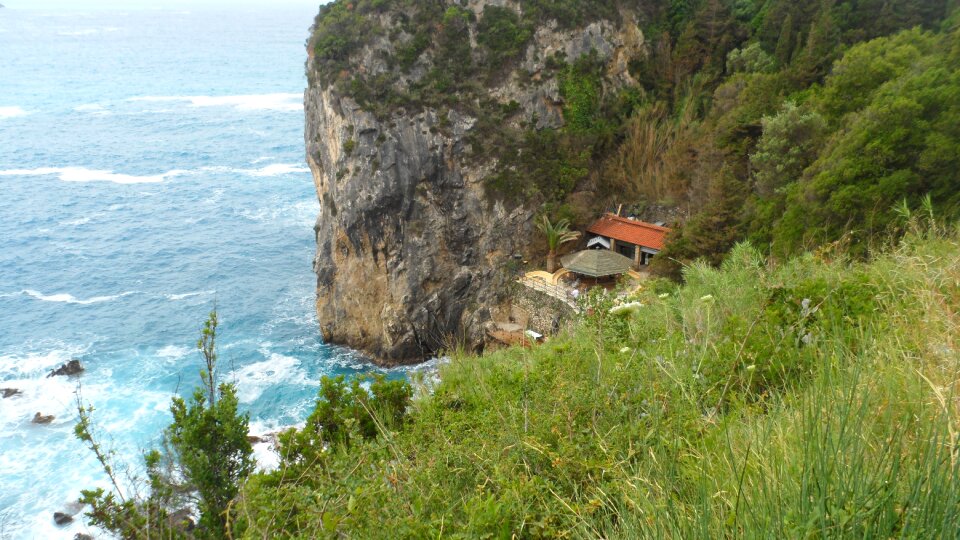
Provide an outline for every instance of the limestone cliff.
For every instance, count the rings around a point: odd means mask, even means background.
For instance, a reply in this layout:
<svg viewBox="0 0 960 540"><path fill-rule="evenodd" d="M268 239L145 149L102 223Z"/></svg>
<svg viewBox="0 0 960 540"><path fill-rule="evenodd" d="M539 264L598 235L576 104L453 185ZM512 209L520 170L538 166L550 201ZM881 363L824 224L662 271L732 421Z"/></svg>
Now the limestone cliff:
<svg viewBox="0 0 960 540"><path fill-rule="evenodd" d="M602 64L604 91L629 81L628 62L643 52L643 37L632 13L572 26L549 20L522 27L522 2L471 0L465 3L448 0L433 22L418 4L402 1L347 4L337 2L323 9L308 48L308 88L305 93L307 160L313 174L322 209L316 223L317 312L325 340L363 350L384 366L424 360L454 340L475 349L482 341L484 323L500 315L516 258L528 257L534 237L533 218L544 198L508 199L491 194L489 179L504 169L497 151L481 151L485 140L497 139L507 146L521 144L501 137L504 132L562 129L565 104L556 59L568 63L588 54ZM485 47L484 19L494 12L526 31L513 41L520 46L513 52L496 44ZM346 45L333 41L348 31L358 32ZM456 75L462 61L470 63L470 71ZM460 60L450 60L451 51L459 47ZM492 111L497 111L494 129L490 129ZM447 72L452 84L443 84ZM419 32L411 21L420 21Z"/></svg>

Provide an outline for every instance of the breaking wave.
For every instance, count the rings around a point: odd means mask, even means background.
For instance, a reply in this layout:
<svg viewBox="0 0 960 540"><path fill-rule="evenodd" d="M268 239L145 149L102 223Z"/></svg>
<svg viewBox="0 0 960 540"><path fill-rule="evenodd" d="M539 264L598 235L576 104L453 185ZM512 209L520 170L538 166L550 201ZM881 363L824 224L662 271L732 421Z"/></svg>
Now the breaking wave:
<svg viewBox="0 0 960 540"><path fill-rule="evenodd" d="M15 117L25 116L29 113L22 108L18 106L0 106L0 119L14 118Z"/></svg>
<svg viewBox="0 0 960 540"><path fill-rule="evenodd" d="M239 111L282 111L297 112L303 110L302 94L296 93L275 93L271 94L240 95L230 96L145 96L131 98L127 101L142 102L184 102L193 107L231 107Z"/></svg>
<svg viewBox="0 0 960 540"><path fill-rule="evenodd" d="M60 180L68 182L88 182L103 181L121 184L159 183L166 179L181 175L189 172L182 170L172 170L161 174L140 176L117 173L110 171L89 169L81 167L45 167L33 169L0 170L0 177L7 176L45 176L56 175Z"/></svg>
<svg viewBox="0 0 960 540"><path fill-rule="evenodd" d="M120 298L134 294L134 292L126 292L116 295L94 297L87 299L79 299L68 293L62 293L50 295L46 295L37 291L28 289L23 291L22 293L38 300L49 302L55 302L73 304L86 305L112 301Z"/></svg>
<svg viewBox="0 0 960 540"><path fill-rule="evenodd" d="M220 166L205 167L201 170L209 172L221 172L235 174L240 174L255 177L271 177L280 176L286 174L296 174L309 173L310 169L302 165L294 164L275 163L259 168L250 169Z"/></svg>

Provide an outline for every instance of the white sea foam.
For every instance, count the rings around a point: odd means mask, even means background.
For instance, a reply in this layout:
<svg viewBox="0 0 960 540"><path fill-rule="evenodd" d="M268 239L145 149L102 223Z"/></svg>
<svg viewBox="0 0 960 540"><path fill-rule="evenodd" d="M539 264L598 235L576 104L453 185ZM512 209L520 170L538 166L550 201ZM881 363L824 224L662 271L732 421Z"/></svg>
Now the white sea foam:
<svg viewBox="0 0 960 540"><path fill-rule="evenodd" d="M302 94L296 93L274 93L270 94L241 95L227 96L143 96L131 98L127 101L142 102L185 102L194 107L231 107L240 111L287 111L294 112L303 110Z"/></svg>
<svg viewBox="0 0 960 540"><path fill-rule="evenodd" d="M52 369L63 364L74 357L83 355L87 349L83 347L69 345L58 342L55 347L43 352L28 352L17 354L0 355L0 380L5 381L0 384L8 386L7 379L17 379L27 377L37 377L44 376Z"/></svg>
<svg viewBox="0 0 960 540"><path fill-rule="evenodd" d="M169 294L165 295L165 298L171 301L177 301L189 298L203 295L207 295L215 293L215 291L196 291L194 292L185 293L179 294Z"/></svg>
<svg viewBox="0 0 960 540"><path fill-rule="evenodd" d="M111 171L95 170L79 167L45 167L47 168L27 169L0 170L0 177L7 176L45 176L56 175L61 181L72 182L88 182L103 181L124 184L157 183L162 182L167 179L188 173L188 171L180 170L172 170L161 174L140 176L116 173Z"/></svg>
<svg viewBox="0 0 960 540"><path fill-rule="evenodd" d="M105 106L101 104L96 103L92 104L86 104L75 107L72 109L76 112L86 113L97 116L103 116L112 115L111 111L107 110Z"/></svg>
<svg viewBox="0 0 960 540"><path fill-rule="evenodd" d="M18 106L0 106L0 119L4 119L18 117L30 114L22 108Z"/></svg>
<svg viewBox="0 0 960 540"><path fill-rule="evenodd" d="M275 438L277 434L291 428L301 428L306 424L302 423L297 425L278 425L274 423L269 423L261 421L251 421L248 430L250 434L261 439L261 442L253 444L254 457L257 463L257 468L262 471L267 472L276 470L280 463L280 458L275 445Z"/></svg>
<svg viewBox="0 0 960 540"><path fill-rule="evenodd" d="M262 162L269 161L273 160L275 158L268 156L262 156L252 161L251 164L257 164Z"/></svg>
<svg viewBox="0 0 960 540"><path fill-rule="evenodd" d="M238 210L237 214L251 221L263 223L301 225L307 226L315 221L316 215L319 210L319 203L311 200L294 203L290 205L284 205L280 204L258 208Z"/></svg>
<svg viewBox="0 0 960 540"><path fill-rule="evenodd" d="M95 213L95 214L74 219L69 220L65 220L59 223L62 226L81 226L89 223L96 217L100 217L104 214L100 213Z"/></svg>
<svg viewBox="0 0 960 540"><path fill-rule="evenodd" d="M210 166L201 168L200 171L236 174L254 177L272 177L281 176L287 174L301 174L310 172L309 168L299 164L274 163L260 168L241 168L222 166Z"/></svg>
<svg viewBox="0 0 960 540"><path fill-rule="evenodd" d="M65 377L46 378L40 374L24 374L23 378L14 380L4 377L3 385L20 389L22 394L4 400L0 410L0 431L6 436L14 435L19 441L5 441L4 450L0 455L0 477L21 485L29 483L46 486L42 496L25 489L26 494L16 500L12 508L0 510L0 516L19 516L15 523L7 523L6 532L17 538L71 538L81 532L103 537L102 533L83 524L84 520L77 514L73 523L64 527L55 526L50 516L57 511L72 513L80 509L70 504L79 498L80 489L102 487L110 489L106 479L90 453L71 435L77 416L75 398L76 380ZM98 430L111 449L117 451L117 464L132 464L137 473L140 450L125 436L118 440L112 437L140 429L169 405L170 394L119 386L108 378L86 376L83 385L83 401L97 408L94 417ZM47 354L32 354L13 358L19 361L47 357L58 362L65 358L64 350ZM30 420L38 412L56 417L49 425L33 425ZM118 401L129 406L105 405L112 401Z"/></svg>
<svg viewBox="0 0 960 540"><path fill-rule="evenodd" d="M62 303L86 305L111 301L134 294L134 292L125 292L120 294L107 296L99 296L86 299L79 299L68 293L61 293L49 295L33 290L24 290L23 293L38 300L49 302L58 302Z"/></svg>
<svg viewBox="0 0 960 540"><path fill-rule="evenodd" d="M238 389L238 400L243 403L251 403L257 400L269 387L278 385L301 384L307 384L305 372L300 368L300 361L295 358L275 353L269 353L267 360L245 366L235 371L231 378L236 380Z"/></svg>
<svg viewBox="0 0 960 540"><path fill-rule="evenodd" d="M278 176L286 174L301 173L306 173L310 172L309 168L300 165L284 164L271 164L260 169L248 171L245 172L250 175L256 177L267 177Z"/></svg>
<svg viewBox="0 0 960 540"><path fill-rule="evenodd" d="M184 346L172 345L168 345L157 350L157 356L168 359L178 359L186 356L193 352L193 349Z"/></svg>

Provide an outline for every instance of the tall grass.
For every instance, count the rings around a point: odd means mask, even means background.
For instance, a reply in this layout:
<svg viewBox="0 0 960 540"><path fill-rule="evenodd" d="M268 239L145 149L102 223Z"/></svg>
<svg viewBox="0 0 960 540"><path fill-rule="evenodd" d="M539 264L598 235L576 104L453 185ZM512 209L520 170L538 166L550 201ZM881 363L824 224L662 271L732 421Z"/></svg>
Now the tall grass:
<svg viewBox="0 0 960 540"><path fill-rule="evenodd" d="M811 254L774 268L748 246L739 246L720 270L700 265L689 268L682 289L654 283L634 299L644 306L618 315L608 312L615 300L605 299L571 332L535 349L511 349L483 357L456 354L433 393L414 401L407 420L375 440L332 451L320 462L253 479L240 502L248 537L317 536L371 538L781 538L954 537L960 528L960 472L957 453L958 309L960 305L960 249L955 234L914 235L868 264L821 260Z"/></svg>

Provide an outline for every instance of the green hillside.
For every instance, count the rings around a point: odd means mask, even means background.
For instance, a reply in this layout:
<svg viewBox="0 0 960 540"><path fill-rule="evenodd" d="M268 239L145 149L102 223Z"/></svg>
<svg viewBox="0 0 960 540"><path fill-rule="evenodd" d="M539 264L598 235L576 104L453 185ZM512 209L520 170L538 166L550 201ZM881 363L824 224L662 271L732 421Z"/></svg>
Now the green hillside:
<svg viewBox="0 0 960 540"><path fill-rule="evenodd" d="M512 349L479 358L455 354L431 393L414 399L407 415L401 412L407 396L401 383L374 383L371 393L326 381L320 404L303 432L285 437L285 462L277 472L251 478L233 512L246 537L445 538L716 538L740 536L758 538L929 538L953 536L960 527L960 498L955 387L960 361L956 340L960 305L960 244L955 236L930 225L865 264L822 252L771 265L751 245L738 245L719 270L702 263L687 268L684 287L655 282L617 309L611 297L593 296L589 315L571 331L534 349Z"/></svg>

